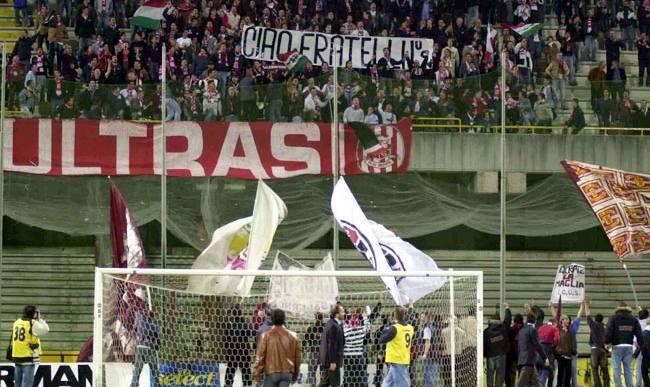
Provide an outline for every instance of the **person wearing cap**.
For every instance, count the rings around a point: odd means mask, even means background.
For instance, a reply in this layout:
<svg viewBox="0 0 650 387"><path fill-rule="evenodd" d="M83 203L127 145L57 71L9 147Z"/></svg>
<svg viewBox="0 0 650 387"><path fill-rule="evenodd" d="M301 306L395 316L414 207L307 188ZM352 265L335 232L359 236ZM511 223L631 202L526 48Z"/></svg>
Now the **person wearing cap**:
<svg viewBox="0 0 650 387"><path fill-rule="evenodd" d="M412 325L406 321L406 308L397 305L392 316L394 321L393 325L384 331L379 339L380 343L386 343L386 363L388 366L388 372L384 381L383 387L406 387L410 386L408 367L410 363L411 346L414 340L414 329Z"/></svg>
<svg viewBox="0 0 650 387"><path fill-rule="evenodd" d="M19 387L32 387L34 383L34 374L36 366L40 361L40 357L41 347L40 338L49 332L49 326L41 317L38 308L32 305L26 305L23 310L23 316L13 323L11 335L11 345L8 353L15 364L14 382L14 386Z"/></svg>

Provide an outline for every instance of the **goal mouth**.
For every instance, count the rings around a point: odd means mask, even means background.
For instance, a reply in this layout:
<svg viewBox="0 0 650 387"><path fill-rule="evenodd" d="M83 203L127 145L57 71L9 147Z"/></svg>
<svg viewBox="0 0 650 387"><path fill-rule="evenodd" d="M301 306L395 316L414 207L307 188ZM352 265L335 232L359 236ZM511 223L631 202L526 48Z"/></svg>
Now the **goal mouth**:
<svg viewBox="0 0 650 387"><path fill-rule="evenodd" d="M269 315L272 309L281 308L286 314L286 328L295 333L302 347L302 360L296 386L316 386L321 378L320 353L323 327L331 317L332 307L338 304L346 308L342 324L346 340L343 352L342 377L346 384L366 386L381 382L387 368L385 360L386 346L378 341L383 331L394 323L392 316L397 305L381 278L387 276L412 281L414 290L421 289L424 294L411 305L407 305L407 323L414 327L414 337L409 339L410 366L413 386L445 383L450 386L476 386L482 383L483 276L481 272L465 271L401 272L352 271L288 270L264 270L120 269L96 268L94 337L93 358L94 386L102 386L163 385L222 386L250 386L255 378L255 353L258 337L270 326ZM193 281L218 280L240 280L243 276L253 280L252 293L247 297L230 294L209 294L192 289ZM440 284L435 291L427 293L433 280Z"/></svg>

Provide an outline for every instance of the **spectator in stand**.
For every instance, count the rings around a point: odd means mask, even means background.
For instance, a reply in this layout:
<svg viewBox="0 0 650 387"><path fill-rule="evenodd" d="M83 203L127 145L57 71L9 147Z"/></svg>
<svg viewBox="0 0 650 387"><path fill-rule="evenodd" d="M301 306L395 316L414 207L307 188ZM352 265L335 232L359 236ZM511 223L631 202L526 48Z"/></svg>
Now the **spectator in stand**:
<svg viewBox="0 0 650 387"><path fill-rule="evenodd" d="M95 19L91 16L89 7L83 7L81 13L76 22L75 33L79 39L78 46L77 56L80 57L82 52L89 46L93 44L94 38L96 33L95 24Z"/></svg>
<svg viewBox="0 0 650 387"><path fill-rule="evenodd" d="M610 127L612 123L616 118L616 106L613 100L611 99L609 90L605 89L603 93L603 98L598 100L597 103L596 109L594 109L597 113L598 118L599 126L604 127Z"/></svg>
<svg viewBox="0 0 650 387"><path fill-rule="evenodd" d="M305 122L312 122L321 119L320 110L326 106L327 106L327 102L323 102L320 98L318 94L318 90L315 86L310 88L308 96L304 100L303 115ZM344 123L345 121L345 113L344 115ZM363 110L361 114L363 115ZM358 101L358 97L356 100Z"/></svg>
<svg viewBox="0 0 650 387"><path fill-rule="evenodd" d="M484 347L484 355L487 359L487 387L502 387L504 383L506 368L506 355L509 349L508 332L510 328L512 317L509 304L505 303L504 306L505 311L503 321L501 321L498 311L498 304L495 313L492 319L488 321L488 326L484 331L483 335Z"/></svg>
<svg viewBox="0 0 650 387"><path fill-rule="evenodd" d="M48 30L48 26L47 22L48 18L48 12L47 5L43 5L38 8L40 10L36 16L35 20L37 43L37 48L42 48L44 43L46 42Z"/></svg>
<svg viewBox="0 0 650 387"><path fill-rule="evenodd" d="M29 13L29 8L27 0L14 0L13 3L16 27L20 27L21 25L26 28L30 26Z"/></svg>
<svg viewBox="0 0 650 387"><path fill-rule="evenodd" d="M625 90L623 93L623 98L618 104L618 116L621 122L623 127L630 128L634 127L636 123L636 117L639 109L637 105L631 99L629 90Z"/></svg>
<svg viewBox="0 0 650 387"><path fill-rule="evenodd" d="M640 87L644 85L644 78L645 80L645 86L650 88L650 32L642 32L637 43L638 57L639 73L638 86ZM650 20L647 21L650 23Z"/></svg>
<svg viewBox="0 0 650 387"><path fill-rule="evenodd" d="M540 94L539 98L534 107L535 115L537 120L535 125L542 126L551 126L553 122L553 112L551 106L547 103L545 99L544 94Z"/></svg>
<svg viewBox="0 0 650 387"><path fill-rule="evenodd" d="M618 61L614 60L608 70L606 78L607 78L607 84L614 100L621 100L626 86L627 79L625 69L624 67L620 66Z"/></svg>
<svg viewBox="0 0 650 387"><path fill-rule="evenodd" d="M24 67L26 69L30 67L31 63L32 46L36 37L35 35L31 37L29 35L28 30L24 30L21 35L17 40L15 44L13 49L12 56L17 55L20 61Z"/></svg>
<svg viewBox="0 0 650 387"><path fill-rule="evenodd" d="M23 82L25 78L25 66L21 63L18 55L13 55L11 61L7 67L6 71L7 83L7 109L12 110L18 108L18 96L23 86Z"/></svg>
<svg viewBox="0 0 650 387"><path fill-rule="evenodd" d="M53 9L48 20L48 35L47 39L48 43L48 61L52 69L61 69L61 62L63 51L63 39L65 39L67 35L60 16Z"/></svg>
<svg viewBox="0 0 650 387"><path fill-rule="evenodd" d="M240 305L235 305L230 312L226 326L225 339L225 344L227 367L225 373L225 386L232 387L236 370L239 368L241 372L243 385L250 386L252 381L250 369L250 363L249 346L255 333L251 324L244 316Z"/></svg>
<svg viewBox="0 0 650 387"><path fill-rule="evenodd" d="M638 127L645 128L650 128L650 105L647 100L643 99L640 104L639 108Z"/></svg>
<svg viewBox="0 0 650 387"><path fill-rule="evenodd" d="M650 378L648 374L650 366L650 326L646 325L642 330L644 341L640 347L642 356L640 372L637 376L641 375L644 385L645 386L650 386Z"/></svg>
<svg viewBox="0 0 650 387"><path fill-rule="evenodd" d="M594 8L590 8L588 11L587 17L585 18L583 26L584 33L585 55L585 60L591 62L596 61L597 43L598 29L597 20L595 14Z"/></svg>
<svg viewBox="0 0 650 387"><path fill-rule="evenodd" d="M613 61L620 61L620 53L621 49L625 47L624 43L619 39L615 39L615 32L610 29L607 40L605 42L606 57L607 67L608 69L610 67Z"/></svg>
<svg viewBox="0 0 650 387"><path fill-rule="evenodd" d="M637 319L633 316L632 311L625 302L620 302L613 316L609 318L607 325L605 339L605 344L610 344L612 347L612 358L614 373L614 381L617 386L622 386L622 368L625 375L625 382L626 386L633 386L632 366L633 350L633 344L635 336L639 345L643 346L644 342L640 324Z"/></svg>
<svg viewBox="0 0 650 387"><path fill-rule="evenodd" d="M37 107L36 102L37 98L34 92L32 80L27 80L22 91L20 92L19 97L19 105L21 113L23 117L30 117L36 113L37 113L36 108Z"/></svg>
<svg viewBox="0 0 650 387"><path fill-rule="evenodd" d="M589 73L588 76L588 81L590 82L591 94L590 100L591 102L591 106L594 111L597 111L598 102L603 98L603 93L605 88L606 72L605 64L601 61L596 68L595 66Z"/></svg>
<svg viewBox="0 0 650 387"><path fill-rule="evenodd" d="M578 134L586 125L583 111L580 107L578 98L574 98L572 101L572 111L568 119L564 122L563 134Z"/></svg>
<svg viewBox="0 0 650 387"><path fill-rule="evenodd" d="M631 5L629 0L623 0L622 5L619 11L616 15L616 19L619 27L621 31L621 40L623 44L627 47L627 50L633 50L635 39L635 30L637 18L636 13L634 9Z"/></svg>
<svg viewBox="0 0 650 387"><path fill-rule="evenodd" d="M533 60L530 52L527 47L528 47L528 40L523 39L514 47L514 51L516 59L516 63L519 73L519 78L520 82L526 87L531 81L532 72L533 68Z"/></svg>
<svg viewBox="0 0 650 387"><path fill-rule="evenodd" d="M552 87L556 94L559 103L562 109L566 109L566 80L570 70L561 53L557 53L556 57L548 66L545 72L546 76L550 77Z"/></svg>
<svg viewBox="0 0 650 387"><path fill-rule="evenodd" d="M639 1L638 15L638 23L641 33L645 33L646 35L650 35L650 0Z"/></svg>

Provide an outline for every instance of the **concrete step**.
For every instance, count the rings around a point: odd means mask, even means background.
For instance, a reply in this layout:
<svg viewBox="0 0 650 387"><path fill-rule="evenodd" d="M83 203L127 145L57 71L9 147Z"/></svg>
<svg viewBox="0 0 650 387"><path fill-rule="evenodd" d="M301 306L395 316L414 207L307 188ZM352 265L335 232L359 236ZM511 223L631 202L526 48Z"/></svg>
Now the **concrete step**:
<svg viewBox="0 0 650 387"><path fill-rule="evenodd" d="M0 17L9 17L13 18L14 17L14 13L13 6L9 4L0 4Z"/></svg>

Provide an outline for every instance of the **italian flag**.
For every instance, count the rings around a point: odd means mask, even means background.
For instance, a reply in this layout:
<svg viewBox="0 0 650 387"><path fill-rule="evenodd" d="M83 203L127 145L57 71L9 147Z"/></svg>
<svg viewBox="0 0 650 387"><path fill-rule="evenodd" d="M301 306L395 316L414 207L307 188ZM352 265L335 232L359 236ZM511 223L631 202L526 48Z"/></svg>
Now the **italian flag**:
<svg viewBox="0 0 650 387"><path fill-rule="evenodd" d="M527 24L521 23L515 26L505 23L501 23L501 27L512 31L525 38L527 38L533 35L542 29L543 25L540 23L533 23Z"/></svg>
<svg viewBox="0 0 650 387"><path fill-rule="evenodd" d="M167 4L167 0L145 0L142 5L135 12L131 21L131 25L153 30L158 30L160 27L160 21L163 20L163 13Z"/></svg>
<svg viewBox="0 0 650 387"><path fill-rule="evenodd" d="M287 70L291 73L298 73L302 71L306 64L310 63L309 59L305 56L298 53L296 49L278 55L278 59L285 64Z"/></svg>

